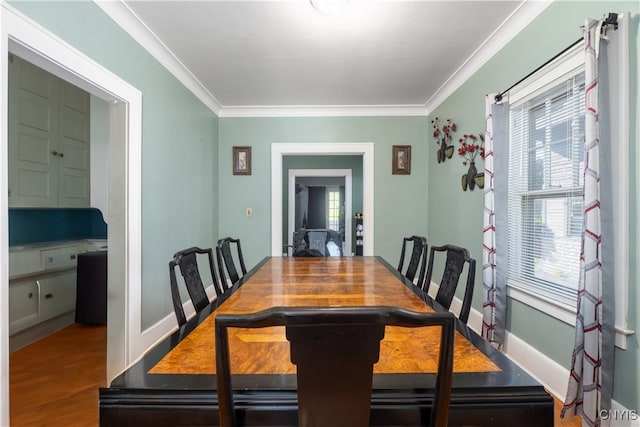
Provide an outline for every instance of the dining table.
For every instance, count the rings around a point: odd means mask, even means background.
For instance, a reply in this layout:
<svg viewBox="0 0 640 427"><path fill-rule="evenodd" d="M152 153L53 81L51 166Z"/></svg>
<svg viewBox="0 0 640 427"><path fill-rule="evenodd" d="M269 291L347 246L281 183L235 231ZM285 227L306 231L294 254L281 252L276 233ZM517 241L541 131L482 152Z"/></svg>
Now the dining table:
<svg viewBox="0 0 640 427"><path fill-rule="evenodd" d="M351 257L266 257L223 294L176 331L149 351L139 360L99 391L100 426L187 426L218 425L218 403L216 390L215 317L220 313L247 314L274 307L343 307L390 306L418 312L435 312L447 310L399 273L389 262L378 256L355 256ZM513 426L535 427L554 426L554 400L539 382L463 322L457 320L454 344L454 369L449 411L449 426ZM237 417L243 426L281 426L297 424L296 366L292 364L284 327L253 329L232 328L229 332L229 351ZM431 328L387 327L380 348L379 361L374 365L371 400L371 426L423 426L429 415L436 375L439 337Z"/></svg>

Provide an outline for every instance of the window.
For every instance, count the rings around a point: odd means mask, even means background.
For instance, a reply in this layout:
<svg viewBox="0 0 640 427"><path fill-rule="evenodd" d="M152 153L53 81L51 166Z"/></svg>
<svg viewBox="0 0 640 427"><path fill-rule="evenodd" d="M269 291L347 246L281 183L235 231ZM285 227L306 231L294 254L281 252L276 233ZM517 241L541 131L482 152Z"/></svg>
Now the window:
<svg viewBox="0 0 640 427"><path fill-rule="evenodd" d="M582 142L584 131L583 125L584 55L581 43L572 48L509 91L508 99L510 111L509 187L514 187L509 194L509 256L507 290L509 296L570 324L575 325L576 291L579 280L582 217L583 173L584 164ZM615 314L616 346L627 349L627 337L635 332L629 328L630 245L629 241L631 188L630 183L630 142L629 13L619 15L618 30L608 33L606 61L600 63L605 75L608 94L606 107L599 110L600 117L606 124L604 138L609 142L607 163L601 174L604 194L608 195L609 236L608 279L615 288Z"/></svg>
<svg viewBox="0 0 640 427"><path fill-rule="evenodd" d="M514 103L510 97L509 126L509 173L508 216L509 239L508 284L525 292L537 295L575 310L580 271L581 234L583 205L584 135L584 67L579 64L571 70L529 91Z"/></svg>
<svg viewBox="0 0 640 427"><path fill-rule="evenodd" d="M340 232L340 211L341 207L340 200L340 193L338 189L334 190L328 190L328 201L329 199L328 208L328 220L329 227L327 228Z"/></svg>

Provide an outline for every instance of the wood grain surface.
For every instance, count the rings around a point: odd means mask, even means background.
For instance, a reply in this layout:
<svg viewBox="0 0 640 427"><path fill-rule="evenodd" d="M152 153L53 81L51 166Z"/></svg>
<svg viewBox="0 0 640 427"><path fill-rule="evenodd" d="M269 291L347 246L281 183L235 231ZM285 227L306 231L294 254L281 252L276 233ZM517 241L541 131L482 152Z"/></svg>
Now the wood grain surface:
<svg viewBox="0 0 640 427"><path fill-rule="evenodd" d="M214 318L217 313L250 313L276 306L369 306L384 305L395 306L418 312L434 311L383 264L373 257L298 258L278 257L269 260L202 323L156 364L148 373L155 374L215 374L215 351ZM284 328L264 328L260 329L230 329L229 336L232 372L236 374L295 374L295 366L290 363L289 344L285 337ZM387 327L380 351L380 360L374 367L374 373L431 373L436 371L439 342L439 331L432 328L411 328ZM461 335L456 332L454 360L454 372L491 372L501 370Z"/></svg>

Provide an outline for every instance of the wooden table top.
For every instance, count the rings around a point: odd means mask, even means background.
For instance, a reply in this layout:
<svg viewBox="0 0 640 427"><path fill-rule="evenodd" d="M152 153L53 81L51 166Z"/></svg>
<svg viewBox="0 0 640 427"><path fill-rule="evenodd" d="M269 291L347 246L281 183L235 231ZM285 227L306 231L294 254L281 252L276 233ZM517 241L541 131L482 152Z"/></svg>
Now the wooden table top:
<svg viewBox="0 0 640 427"><path fill-rule="evenodd" d="M434 310L384 264L374 257L345 257L311 258L275 257L268 260L207 318L184 338L149 370L149 374L215 374L215 351L214 320L217 313L250 313L276 306L368 306L384 305L395 306L419 312L429 312ZM289 360L289 346L283 327L256 329L229 329L229 339L232 373L237 374L295 374L295 367ZM435 373L439 343L439 332L433 328L411 328L387 327L380 349L380 360L374 367L374 373ZM501 371L492 361L456 331L454 357L454 373L494 372Z"/></svg>

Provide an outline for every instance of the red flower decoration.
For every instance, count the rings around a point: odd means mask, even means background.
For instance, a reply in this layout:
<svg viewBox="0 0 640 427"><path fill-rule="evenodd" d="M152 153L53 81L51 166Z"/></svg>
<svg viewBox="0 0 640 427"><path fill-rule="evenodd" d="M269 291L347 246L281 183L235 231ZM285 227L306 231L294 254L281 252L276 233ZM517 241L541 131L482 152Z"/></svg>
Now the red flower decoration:
<svg viewBox="0 0 640 427"><path fill-rule="evenodd" d="M464 157L463 165L467 165L468 162L474 162L478 154L484 159L485 155L484 142L484 135L481 131L477 136L472 134L466 134L462 136L459 140L458 154Z"/></svg>
<svg viewBox="0 0 640 427"><path fill-rule="evenodd" d="M441 140L445 140L445 143L451 142L452 138L452 134L457 131L457 126L451 119L447 118L442 126L440 125L440 121L439 117L436 117L431 121L433 129L433 136L436 140L436 144L440 144Z"/></svg>

